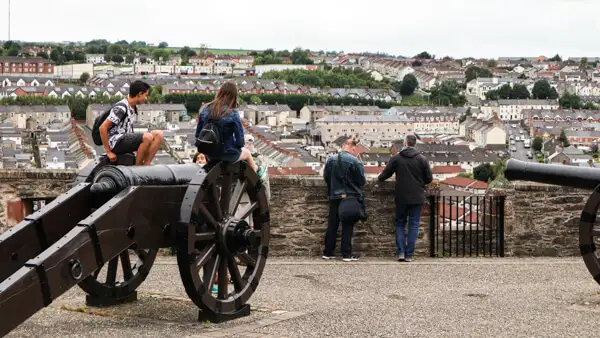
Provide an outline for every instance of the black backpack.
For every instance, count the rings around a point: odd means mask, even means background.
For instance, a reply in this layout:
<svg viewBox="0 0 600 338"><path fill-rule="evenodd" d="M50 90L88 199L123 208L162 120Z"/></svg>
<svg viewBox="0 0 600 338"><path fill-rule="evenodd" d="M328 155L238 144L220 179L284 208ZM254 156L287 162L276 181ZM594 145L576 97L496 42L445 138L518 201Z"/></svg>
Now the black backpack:
<svg viewBox="0 0 600 338"><path fill-rule="evenodd" d="M222 141L221 132L218 126L213 122L209 119L200 132L195 142L198 152L202 153L210 157L216 155L223 153L223 145Z"/></svg>
<svg viewBox="0 0 600 338"><path fill-rule="evenodd" d="M93 142L98 146L101 146L103 143L100 135L99 128L109 115L111 111L114 107L118 105L123 106L127 111L127 107L124 104L120 103L116 103L104 112L97 116L94 122L92 133Z"/></svg>

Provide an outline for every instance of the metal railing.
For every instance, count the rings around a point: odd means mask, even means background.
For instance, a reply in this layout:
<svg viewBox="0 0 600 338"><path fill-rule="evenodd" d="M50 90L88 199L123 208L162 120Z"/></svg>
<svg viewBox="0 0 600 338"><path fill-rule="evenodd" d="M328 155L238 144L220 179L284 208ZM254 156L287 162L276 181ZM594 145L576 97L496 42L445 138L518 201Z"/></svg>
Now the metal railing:
<svg viewBox="0 0 600 338"><path fill-rule="evenodd" d="M504 257L504 210L505 196L478 195L464 196L449 196L429 195L429 225L430 257L453 257L481 256L488 257L495 256Z"/></svg>

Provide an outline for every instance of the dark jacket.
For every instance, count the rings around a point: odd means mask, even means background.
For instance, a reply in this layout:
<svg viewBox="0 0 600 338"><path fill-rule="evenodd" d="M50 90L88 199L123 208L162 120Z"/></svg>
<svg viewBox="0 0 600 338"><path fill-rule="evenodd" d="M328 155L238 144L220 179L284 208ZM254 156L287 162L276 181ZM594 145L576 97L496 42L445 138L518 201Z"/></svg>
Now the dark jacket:
<svg viewBox="0 0 600 338"><path fill-rule="evenodd" d="M360 199L362 199L362 192L361 187L365 185L366 181L364 174L364 169L363 165L358 159L347 152L341 150L340 154L329 157L325 166L323 175L328 187L328 196L329 200L340 199L344 197L343 195L352 195L356 196Z"/></svg>
<svg viewBox="0 0 600 338"><path fill-rule="evenodd" d="M430 166L426 158L418 151L412 147L407 147L392 157L383 171L378 178L379 181L383 181L389 178L394 174L396 175L395 193L395 197L398 202L408 204L420 204L424 203L426 196L425 185L431 183L433 179Z"/></svg>
<svg viewBox="0 0 600 338"><path fill-rule="evenodd" d="M224 147L224 154L218 158L213 155L210 160L219 160L236 161L241 153L241 149L245 144L243 127L237 110L233 109L218 120L210 120L218 126ZM209 115L209 105L205 105L202 109L199 114L195 135L196 139L199 135L201 130L208 121ZM222 107L224 111L227 107Z"/></svg>

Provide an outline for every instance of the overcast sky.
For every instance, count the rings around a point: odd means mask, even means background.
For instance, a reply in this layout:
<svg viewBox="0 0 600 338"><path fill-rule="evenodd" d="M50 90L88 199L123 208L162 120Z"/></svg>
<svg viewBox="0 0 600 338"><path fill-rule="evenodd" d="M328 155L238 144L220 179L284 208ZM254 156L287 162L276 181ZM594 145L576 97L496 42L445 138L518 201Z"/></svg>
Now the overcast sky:
<svg viewBox="0 0 600 338"><path fill-rule="evenodd" d="M157 44L164 40L171 46L198 46L203 43L212 48L277 49L292 49L297 46L317 50L342 50L346 52L379 51L397 55L412 56L425 50L439 57L448 55L453 57L552 56L556 53L566 56L600 56L600 46L597 42L600 35L600 1L596 0L371 0L364 1L318 0L289 1L273 0L230 0L226 1L182 0L111 0L95 1L73 0L11 0L11 38L16 40L37 41L87 41L98 38L114 41L121 40L140 40ZM8 38L8 0L0 0L0 41Z"/></svg>

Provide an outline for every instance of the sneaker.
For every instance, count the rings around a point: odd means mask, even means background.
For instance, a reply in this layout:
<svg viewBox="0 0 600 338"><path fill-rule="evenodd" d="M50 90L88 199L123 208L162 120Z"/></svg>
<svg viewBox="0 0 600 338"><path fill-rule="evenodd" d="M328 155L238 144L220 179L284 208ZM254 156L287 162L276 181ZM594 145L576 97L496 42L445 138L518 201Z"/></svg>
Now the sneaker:
<svg viewBox="0 0 600 338"><path fill-rule="evenodd" d="M343 260L343 261L347 262L358 261L359 259L359 257L355 255L352 255L348 257L344 257Z"/></svg>
<svg viewBox="0 0 600 338"><path fill-rule="evenodd" d="M406 257L405 262L412 262L413 260L412 256L411 258L407 258Z"/></svg>
<svg viewBox="0 0 600 338"><path fill-rule="evenodd" d="M332 256L323 255L322 258L322 259L327 260L333 259L336 257Z"/></svg>
<svg viewBox="0 0 600 338"><path fill-rule="evenodd" d="M399 254L397 259L399 260L397 261L405 261L405 255L403 254Z"/></svg>

